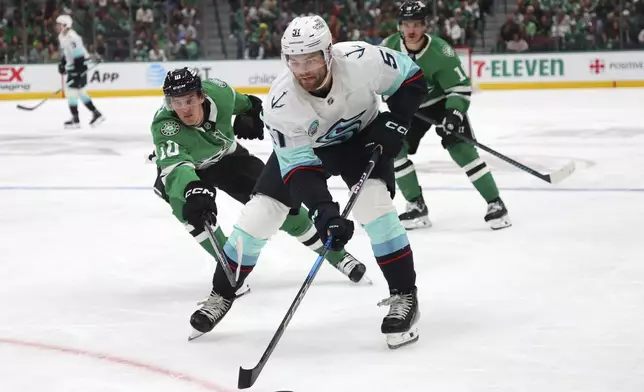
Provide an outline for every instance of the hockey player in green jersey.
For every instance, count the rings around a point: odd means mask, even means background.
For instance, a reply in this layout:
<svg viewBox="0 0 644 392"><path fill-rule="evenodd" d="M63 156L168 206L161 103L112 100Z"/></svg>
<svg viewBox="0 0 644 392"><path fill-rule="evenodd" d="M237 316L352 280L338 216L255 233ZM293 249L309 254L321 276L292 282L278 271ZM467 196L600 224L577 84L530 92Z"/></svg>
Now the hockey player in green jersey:
<svg viewBox="0 0 644 392"><path fill-rule="evenodd" d="M277 159L272 156L266 165L258 158L252 155L235 140L235 136L246 139L263 138L263 123L260 118L262 102L258 97L238 93L224 82L217 79L202 81L194 69L183 68L168 72L164 82L165 104L155 113L151 128L155 149L154 157L158 168L158 176L155 185L156 192L171 205L173 213L186 227L199 244L214 257L214 251L204 227L208 218L215 224L216 238L233 270L237 268L237 255L216 222L217 208L215 201L216 189L220 190L246 205L242 215L265 227L274 225L266 223L280 219L274 230L281 229L319 253L323 246L306 210L291 204L290 196L282 181ZM221 266L216 267L211 295L191 317L191 325L201 334L210 331L229 309L235 296L252 267L244 264L236 288L230 285ZM355 283L365 279L365 266L344 250L326 253L327 260ZM254 249L243 249L244 256L259 257ZM275 233L265 231L257 237L267 239ZM283 215L272 214L276 208L286 211ZM234 125L231 119L236 114ZM256 230L251 226L248 231Z"/></svg>
<svg viewBox="0 0 644 392"><path fill-rule="evenodd" d="M424 103L420 106L419 113L433 121L437 134L441 137L443 146L454 160L464 171L476 189L488 204L487 212L484 218L492 229L501 229L511 225L507 210L499 195L499 191L488 166L479 156L476 148L452 135L452 132L459 132L471 138L474 136L467 114L472 90L469 77L463 69L459 58L449 44L437 37L425 34L429 11L421 1L406 1L401 6L399 12L399 33L391 35L384 40L382 45L409 55L422 70L428 87L429 93ZM431 226L426 205L414 166L408 155L415 154L421 139L431 126L423 120L415 117L407 134L404 147L396 158L395 163L396 182L407 202L407 211L399 216L405 227L409 229Z"/></svg>

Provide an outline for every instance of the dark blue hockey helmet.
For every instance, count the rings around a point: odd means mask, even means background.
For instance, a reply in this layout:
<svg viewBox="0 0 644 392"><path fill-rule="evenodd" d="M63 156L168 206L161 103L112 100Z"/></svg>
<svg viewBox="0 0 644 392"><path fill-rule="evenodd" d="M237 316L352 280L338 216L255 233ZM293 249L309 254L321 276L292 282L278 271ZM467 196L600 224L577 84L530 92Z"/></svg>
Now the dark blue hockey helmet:
<svg viewBox="0 0 644 392"><path fill-rule="evenodd" d="M196 69L185 67L169 71L166 76L163 85L163 92L166 97L174 97L188 94L194 92L202 92L202 84L201 79Z"/></svg>
<svg viewBox="0 0 644 392"><path fill-rule="evenodd" d="M402 3L399 9L398 17L399 23L405 20L421 20L426 23L429 16L429 10L427 6L422 2L418 0L411 1L406 1Z"/></svg>

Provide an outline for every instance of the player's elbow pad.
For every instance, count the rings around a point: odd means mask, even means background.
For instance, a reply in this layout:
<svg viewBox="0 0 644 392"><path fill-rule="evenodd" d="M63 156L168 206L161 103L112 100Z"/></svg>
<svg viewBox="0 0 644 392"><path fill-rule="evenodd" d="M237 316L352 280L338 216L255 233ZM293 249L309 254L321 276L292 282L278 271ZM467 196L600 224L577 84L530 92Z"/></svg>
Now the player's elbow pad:
<svg viewBox="0 0 644 392"><path fill-rule="evenodd" d="M328 202L333 200L326 183L326 175L321 167L298 167L292 171L285 177L284 181L289 189L294 205L302 203L310 209L314 209L319 204L323 202Z"/></svg>
<svg viewBox="0 0 644 392"><path fill-rule="evenodd" d="M411 120L428 93L427 86L421 70L418 70L416 74L403 83L393 95L388 98L386 102L392 115L408 124Z"/></svg>

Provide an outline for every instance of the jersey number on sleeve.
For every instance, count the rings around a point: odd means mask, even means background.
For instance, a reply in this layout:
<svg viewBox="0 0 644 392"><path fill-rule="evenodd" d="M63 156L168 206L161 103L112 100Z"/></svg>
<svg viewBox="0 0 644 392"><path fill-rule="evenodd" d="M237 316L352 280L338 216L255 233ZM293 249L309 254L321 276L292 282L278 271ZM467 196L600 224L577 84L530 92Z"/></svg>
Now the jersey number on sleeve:
<svg viewBox="0 0 644 392"><path fill-rule="evenodd" d="M459 81L463 82L462 81L466 80L467 77L466 76L460 65L454 68L454 69L456 73L457 73L459 77Z"/></svg>
<svg viewBox="0 0 644 392"><path fill-rule="evenodd" d="M391 53L385 52L381 49L379 49L381 57L386 65L396 69L398 68L396 63L395 58Z"/></svg>
<svg viewBox="0 0 644 392"><path fill-rule="evenodd" d="M167 157L171 157L179 155L179 146L176 142L169 140L167 142L166 140L166 145L164 148L163 146L159 147L159 160L163 160Z"/></svg>

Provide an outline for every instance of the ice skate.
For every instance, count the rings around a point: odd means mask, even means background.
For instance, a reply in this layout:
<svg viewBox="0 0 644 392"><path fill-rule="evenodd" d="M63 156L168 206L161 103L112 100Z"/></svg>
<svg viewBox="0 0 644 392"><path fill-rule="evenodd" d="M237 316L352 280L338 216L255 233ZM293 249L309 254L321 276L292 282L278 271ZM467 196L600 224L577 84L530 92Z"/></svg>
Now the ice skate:
<svg viewBox="0 0 644 392"><path fill-rule="evenodd" d="M420 317L420 312L418 308L417 289L415 288L410 291L403 293L393 289L390 297L379 302L377 306L390 306L389 312L383 320L381 327L381 332L386 335L387 344L390 349L396 349L409 344L416 342L419 338L417 323Z"/></svg>
<svg viewBox="0 0 644 392"><path fill-rule="evenodd" d="M493 230L497 230L512 226L512 224L508 216L508 212L502 200L499 198L494 201L488 204L487 214L486 214L484 219L490 226Z"/></svg>
<svg viewBox="0 0 644 392"><path fill-rule="evenodd" d="M408 202L407 205L406 211L398 216L404 228L408 230L433 226L428 216L428 209L425 203L422 195L414 200Z"/></svg>
<svg viewBox="0 0 644 392"><path fill-rule="evenodd" d="M80 128L80 122L78 117L72 117L71 119L65 122L64 123L64 128L67 129L76 129Z"/></svg>
<svg viewBox="0 0 644 392"><path fill-rule="evenodd" d="M363 282L369 284L373 284L366 274L366 266L349 253L346 251L344 258L335 265L336 270L337 269L350 279L352 282L357 283Z"/></svg>
<svg viewBox="0 0 644 392"><path fill-rule="evenodd" d="M190 319L190 323L193 329L188 340L191 341L211 331L224 317L230 309L236 297L228 299L223 297L216 293L213 288L210 297L198 304L202 306L193 313Z"/></svg>
<svg viewBox="0 0 644 392"><path fill-rule="evenodd" d="M105 121L105 117L99 112L94 110L92 119L89 124L91 127L95 127Z"/></svg>

